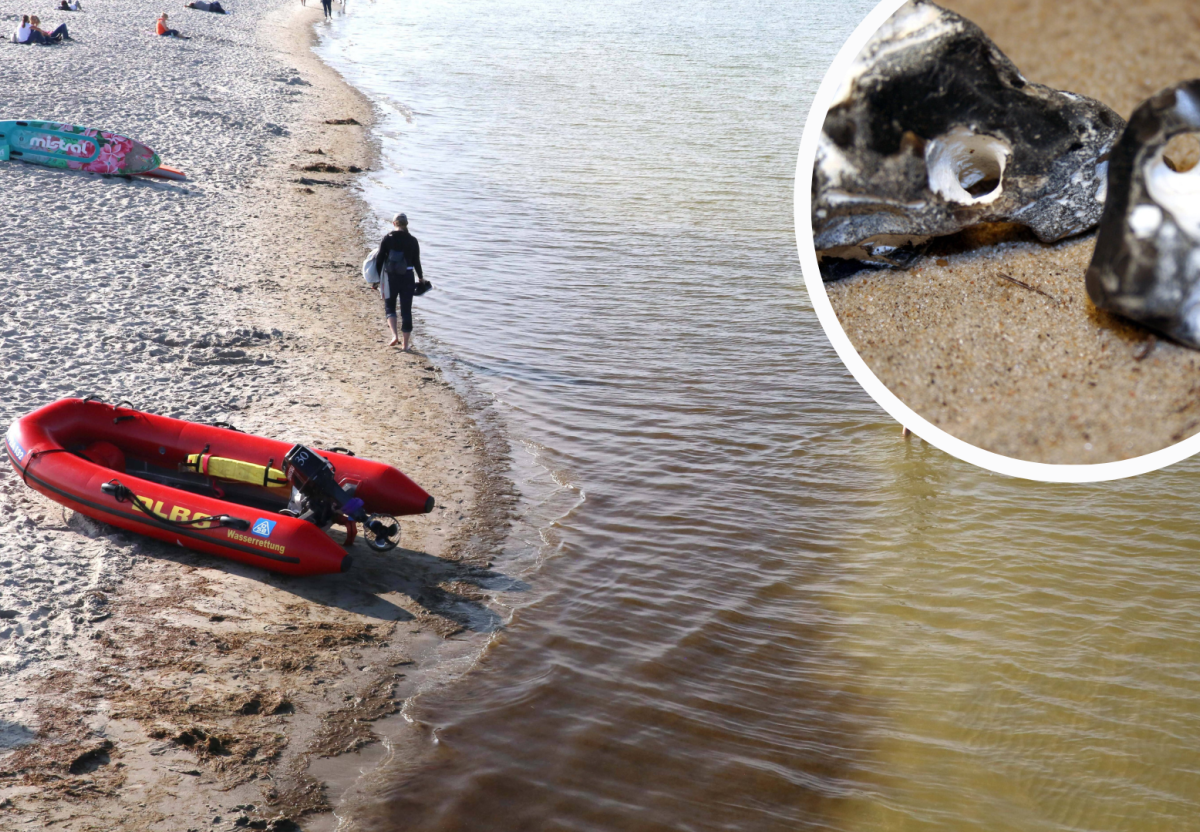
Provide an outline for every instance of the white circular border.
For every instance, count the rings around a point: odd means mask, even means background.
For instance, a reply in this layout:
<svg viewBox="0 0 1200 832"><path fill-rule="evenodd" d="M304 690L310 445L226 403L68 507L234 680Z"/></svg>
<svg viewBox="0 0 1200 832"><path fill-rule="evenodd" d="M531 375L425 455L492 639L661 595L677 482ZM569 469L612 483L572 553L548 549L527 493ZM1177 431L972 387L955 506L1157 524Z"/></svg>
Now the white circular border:
<svg viewBox="0 0 1200 832"><path fill-rule="evenodd" d="M842 328L825 291L812 242L811 203L812 178L818 141L825 117L842 79L848 74L851 64L870 38L906 0L882 0L855 30L839 52L819 88L807 119L800 146L795 187L795 221L798 251L806 286L820 323L842 361L865 390L890 416L941 450L964 461L1000 474L1043 482L1080 483L1114 480L1150 472L1187 458L1200 451L1200 433L1170 447L1132 459L1094 464L1053 464L1024 461L981 449L951 435L929 422L906 405L878 379L859 355Z"/></svg>

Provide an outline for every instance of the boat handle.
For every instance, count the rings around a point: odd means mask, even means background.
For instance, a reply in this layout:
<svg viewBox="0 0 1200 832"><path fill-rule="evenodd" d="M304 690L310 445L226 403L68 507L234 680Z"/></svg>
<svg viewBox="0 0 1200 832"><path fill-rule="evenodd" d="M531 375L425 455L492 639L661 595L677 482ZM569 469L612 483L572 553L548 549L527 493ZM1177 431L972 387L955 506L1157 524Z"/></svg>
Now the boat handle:
<svg viewBox="0 0 1200 832"><path fill-rule="evenodd" d="M127 399L123 399L111 406L115 412L124 406L132 410L136 410L135 405ZM102 398L94 394L89 394L82 400L85 404L93 401L103 404L108 404ZM137 417L131 415L115 416L112 423L118 424L124 421L132 420Z"/></svg>

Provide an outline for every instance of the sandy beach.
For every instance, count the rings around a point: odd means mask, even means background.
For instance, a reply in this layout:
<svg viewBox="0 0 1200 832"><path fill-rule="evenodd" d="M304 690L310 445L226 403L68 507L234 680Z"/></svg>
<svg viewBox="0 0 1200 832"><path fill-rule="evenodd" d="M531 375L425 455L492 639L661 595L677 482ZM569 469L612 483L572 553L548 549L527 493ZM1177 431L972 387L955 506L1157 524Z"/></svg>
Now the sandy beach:
<svg viewBox="0 0 1200 832"><path fill-rule="evenodd" d="M937 249L910 271L866 274L825 286L846 333L877 377L902 400L936 426L981 448L1017 458L1049 463L1094 463L1136 457L1171 445L1200 431L1200 403L1196 390L1200 353L1151 334L1150 330L1096 309L1087 296L1083 280L1095 243L1095 232L1054 244L1040 244L1030 235L1005 231L999 244L959 239ZM1140 103L1159 90L1196 75L1200 50L1200 19L1195 11L1164 0L1133 5L1081 0L984 3L976 0L950 0L941 4L978 24L1029 80L1099 99L1127 119Z"/></svg>
<svg viewBox="0 0 1200 832"><path fill-rule="evenodd" d="M231 422L244 431L328 447L336 444L399 467L438 499L434 513L404 520L400 548L380 555L357 544L352 572L315 579L289 578L160 544L75 515L27 489L6 465L0 480L0 828L16 830L332 829L337 792L310 773L311 762L374 743L371 721L395 712L405 697L437 675L445 657L470 656L500 621L480 587L512 506L503 443L482 407L464 400L424 354L419 301L414 354L386 349L381 304L359 275L359 264L381 232L356 193L351 167L369 170L376 162L370 104L310 52L321 6L262 0L234 0L226 17L170 7L171 23L192 40L153 37L155 10L129 0L100 1L77 13L47 12L0 0L0 17L11 30L22 13L36 12L50 25L67 22L73 41L53 47L2 45L3 118L41 118L112 129L143 141L190 178L185 183L68 173L14 162L0 164L8 221L0 228L5 306L0 316L0 417L5 422L62 396L91 394L189 420Z"/></svg>

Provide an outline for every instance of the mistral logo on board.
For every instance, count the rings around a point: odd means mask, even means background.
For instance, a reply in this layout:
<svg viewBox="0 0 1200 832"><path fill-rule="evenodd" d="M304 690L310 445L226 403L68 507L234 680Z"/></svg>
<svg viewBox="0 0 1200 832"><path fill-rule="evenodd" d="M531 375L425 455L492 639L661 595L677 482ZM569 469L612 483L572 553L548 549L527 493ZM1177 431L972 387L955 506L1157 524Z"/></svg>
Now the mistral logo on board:
<svg viewBox="0 0 1200 832"><path fill-rule="evenodd" d="M277 522L264 518L258 518L252 526L251 531L254 535L265 538L269 538Z"/></svg>
<svg viewBox="0 0 1200 832"><path fill-rule="evenodd" d="M32 137L29 141L30 149L40 149L50 151L61 151L69 154L81 156L89 156L94 152L91 143L84 140L80 140L72 143L56 136L39 135Z"/></svg>

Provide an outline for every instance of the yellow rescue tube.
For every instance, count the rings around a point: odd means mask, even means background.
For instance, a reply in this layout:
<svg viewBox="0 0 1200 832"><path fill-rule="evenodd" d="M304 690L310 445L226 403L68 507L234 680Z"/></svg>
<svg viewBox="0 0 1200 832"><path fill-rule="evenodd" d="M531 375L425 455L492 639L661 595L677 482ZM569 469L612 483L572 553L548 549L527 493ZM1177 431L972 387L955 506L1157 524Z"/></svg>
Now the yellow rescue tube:
<svg viewBox="0 0 1200 832"><path fill-rule="evenodd" d="M192 454L187 456L187 466L202 474L221 480L251 484L267 487L279 487L288 485L287 478L281 470L275 468L243 461L204 454Z"/></svg>

